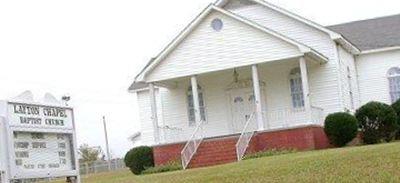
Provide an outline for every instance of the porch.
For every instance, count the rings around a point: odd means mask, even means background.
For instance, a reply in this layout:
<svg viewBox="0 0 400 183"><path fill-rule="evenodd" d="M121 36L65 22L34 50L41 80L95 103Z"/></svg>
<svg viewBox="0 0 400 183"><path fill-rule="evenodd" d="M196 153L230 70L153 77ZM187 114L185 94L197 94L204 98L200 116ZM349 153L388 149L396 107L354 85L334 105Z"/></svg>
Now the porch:
<svg viewBox="0 0 400 183"><path fill-rule="evenodd" d="M203 151L197 153L204 139L213 140L229 137L235 139L235 146L225 148L235 154L235 160L241 160L247 151L255 134L265 134L269 132L283 131L292 129L296 130L311 127L317 127L320 134L324 116L323 108L312 105L313 94L310 90L314 83L309 81L309 76L317 74L322 66L310 58L301 57L299 58L292 58L266 63L200 74L195 76L179 78L150 84L150 96L152 103L154 135L156 146L165 146L169 144L186 144L181 149L181 156L184 167L188 166L191 161ZM292 139L297 141L303 139L301 143L311 144L306 141L311 139L315 143L314 132L299 134L303 138ZM155 97L157 92L161 98ZM311 145L306 148L316 148ZM288 134L290 137L299 136ZM205 150L210 153L214 150ZM157 103L157 99L163 101ZM266 144L261 143L264 148Z"/></svg>
<svg viewBox="0 0 400 183"><path fill-rule="evenodd" d="M314 93L310 92L310 88L314 88L315 83L307 77L315 75L319 72L321 65L309 59L302 58L297 58L281 60L274 62L242 67L196 75L196 76L180 78L159 82L150 85L150 97L154 92L153 109L153 123L153 127L159 130L154 130L154 137L157 144L168 144L188 141L201 121L203 128L203 138L209 138L242 133L248 122L247 130L259 131L284 129L308 125L323 125L324 112L322 108L313 104ZM253 83L254 79L260 82Z"/></svg>

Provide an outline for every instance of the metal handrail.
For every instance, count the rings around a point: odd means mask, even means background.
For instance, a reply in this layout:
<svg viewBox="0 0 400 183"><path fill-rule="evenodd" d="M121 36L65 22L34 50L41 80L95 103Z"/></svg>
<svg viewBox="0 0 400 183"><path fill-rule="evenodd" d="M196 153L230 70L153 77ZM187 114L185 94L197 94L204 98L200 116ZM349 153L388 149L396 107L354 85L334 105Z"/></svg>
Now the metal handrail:
<svg viewBox="0 0 400 183"><path fill-rule="evenodd" d="M194 155L196 153L199 146L203 140L204 138L204 127L203 129L204 121L202 120L200 120L193 133L188 141L184 147L181 152L181 157L183 169L186 169Z"/></svg>
<svg viewBox="0 0 400 183"><path fill-rule="evenodd" d="M243 157L245 153L253 135L254 135L255 129L251 130L252 129L247 129L250 127L250 123L255 120L255 112L253 112L250 117L247 121L236 144L236 149L237 159L238 161L242 160Z"/></svg>

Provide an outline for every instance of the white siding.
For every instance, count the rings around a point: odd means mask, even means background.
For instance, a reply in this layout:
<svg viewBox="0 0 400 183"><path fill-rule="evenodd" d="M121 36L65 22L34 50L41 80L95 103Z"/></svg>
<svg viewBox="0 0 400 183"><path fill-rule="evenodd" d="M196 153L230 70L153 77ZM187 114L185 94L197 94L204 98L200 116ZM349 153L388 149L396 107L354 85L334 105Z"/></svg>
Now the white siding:
<svg viewBox="0 0 400 183"><path fill-rule="evenodd" d="M357 76L354 58L354 56L341 47L338 47L338 52L340 60L340 71L342 90L342 100L345 108L350 111L354 112L359 106L359 93L357 80ZM349 86L352 86L351 90L353 94L353 96L354 108L351 107L351 101L350 90ZM351 85L349 85L349 81L347 75L347 69L348 67L350 71L351 81Z"/></svg>
<svg viewBox="0 0 400 183"><path fill-rule="evenodd" d="M261 5L257 4L255 5L251 5L229 9L229 5L227 6L229 11L239 15L290 38L308 46L319 52L329 58L329 63L319 66L312 66L313 70L309 71L310 81L310 91L313 96L312 105L324 108L326 114L343 110L340 98L338 76L338 58L336 52L336 45L332 40L329 35L313 27L312 27L276 11Z"/></svg>
<svg viewBox="0 0 400 183"><path fill-rule="evenodd" d="M334 49L334 44L332 40L329 35L317 29L299 21L289 17L276 11L262 5L257 4L255 5L244 6L241 8L227 9L234 13L259 24L265 27L275 31L285 36L297 41L310 47L324 55L329 58L333 58L334 56L333 47Z"/></svg>
<svg viewBox="0 0 400 183"><path fill-rule="evenodd" d="M356 58L356 62L357 70L359 77L359 82L361 101L361 105L362 105L370 101L377 101L384 102L390 105L391 101L389 91L389 85L387 75L388 70L392 67L400 67L400 51L386 51L388 52L373 53L369 54L361 55Z"/></svg>
<svg viewBox="0 0 400 183"><path fill-rule="evenodd" d="M157 81L203 73L237 67L243 66L291 57L299 56L301 54L296 46L294 46L282 40L218 12L214 11L209 14L188 37L187 37L158 65L150 73L146 78L147 81ZM210 23L215 18L221 19L224 25L221 31L216 31L211 28Z"/></svg>
<svg viewBox="0 0 400 183"><path fill-rule="evenodd" d="M141 133L141 142L146 145L153 145L155 142L154 133L153 122L151 118L152 114L151 109L150 99L149 92L150 91L147 90L143 91L137 92L137 99L139 112ZM160 96L158 93L158 89L156 89L156 96L157 108L160 109L162 105ZM159 126L162 126L163 117L162 110L158 110L158 122Z"/></svg>

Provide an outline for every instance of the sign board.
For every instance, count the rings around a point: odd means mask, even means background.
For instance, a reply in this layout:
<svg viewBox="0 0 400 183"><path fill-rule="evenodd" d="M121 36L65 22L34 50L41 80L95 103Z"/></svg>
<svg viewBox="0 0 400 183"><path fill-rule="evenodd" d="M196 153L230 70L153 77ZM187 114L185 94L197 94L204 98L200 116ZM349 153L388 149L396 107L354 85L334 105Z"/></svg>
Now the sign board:
<svg viewBox="0 0 400 183"><path fill-rule="evenodd" d="M56 171L64 171L73 170L73 159L71 143L71 135L67 134L38 133L36 132L32 133L28 132L14 132L14 139L15 165L18 172L38 172L43 171L47 172Z"/></svg>
<svg viewBox="0 0 400 183"><path fill-rule="evenodd" d="M33 128L50 128L69 129L73 129L72 114L72 109L68 108L55 107L49 106L42 106L29 104L13 103L8 103L8 107L9 119L10 126L15 126Z"/></svg>
<svg viewBox="0 0 400 183"><path fill-rule="evenodd" d="M73 109L61 104L52 104L29 102L6 101L0 105L0 112L3 107L3 118L6 120L4 130L6 132L5 139L7 157L6 157L8 165L3 175L7 175L0 183L9 182L4 180L23 180L62 177L76 177L79 183L79 169L76 152L77 152L74 122ZM4 149L0 149L0 154L4 152Z"/></svg>

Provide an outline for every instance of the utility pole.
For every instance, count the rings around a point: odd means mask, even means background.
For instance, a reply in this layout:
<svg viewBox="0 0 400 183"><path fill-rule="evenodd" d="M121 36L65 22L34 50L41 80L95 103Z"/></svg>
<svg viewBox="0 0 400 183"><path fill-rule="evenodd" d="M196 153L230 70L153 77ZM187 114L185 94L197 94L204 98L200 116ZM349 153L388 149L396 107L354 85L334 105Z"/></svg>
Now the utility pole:
<svg viewBox="0 0 400 183"><path fill-rule="evenodd" d="M106 122L105 116L103 116L103 121L104 131L106 144L106 148L108 161L108 169L110 172L111 168L111 159L109 146L108 137L107 131Z"/></svg>

